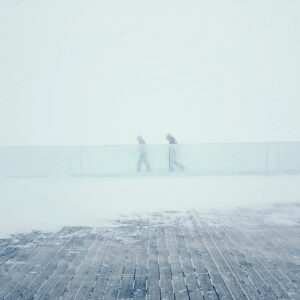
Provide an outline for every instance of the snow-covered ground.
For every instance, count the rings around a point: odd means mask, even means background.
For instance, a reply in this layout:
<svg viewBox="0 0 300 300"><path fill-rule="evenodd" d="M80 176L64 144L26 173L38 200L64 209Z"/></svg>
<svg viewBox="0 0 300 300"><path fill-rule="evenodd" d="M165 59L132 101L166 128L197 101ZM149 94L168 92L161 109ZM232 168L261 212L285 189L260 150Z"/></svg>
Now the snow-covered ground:
<svg viewBox="0 0 300 300"><path fill-rule="evenodd" d="M90 177L48 177L16 178L0 177L0 197L1 201L0 218L0 239L15 233L29 232L33 230L53 231L65 226L98 226L103 225L110 219L114 219L124 215L153 212L165 210L177 210L182 211L195 209L204 214L216 213L231 219L237 209L249 209L248 217L256 223L261 216L266 220L292 224L299 221L300 217L299 202L300 204L300 176L285 176L237 176L171 177L112 178ZM283 207L277 205L283 203L297 204ZM268 217L264 212L269 211Z"/></svg>

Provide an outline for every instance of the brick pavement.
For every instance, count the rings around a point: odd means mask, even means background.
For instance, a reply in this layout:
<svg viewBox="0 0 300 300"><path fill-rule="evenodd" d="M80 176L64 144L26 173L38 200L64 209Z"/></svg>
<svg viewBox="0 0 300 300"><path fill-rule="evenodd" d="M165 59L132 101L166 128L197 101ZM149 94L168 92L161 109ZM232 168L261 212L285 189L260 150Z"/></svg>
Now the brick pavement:
<svg viewBox="0 0 300 300"><path fill-rule="evenodd" d="M0 299L145 299L149 300L172 299L180 300L215 299L300 299L300 225L291 226L263 224L225 224L212 217L207 218L196 212L169 212L120 219L109 226L99 228L77 227L66 227L55 233L34 232L30 234L17 235L10 239L0 241Z"/></svg>

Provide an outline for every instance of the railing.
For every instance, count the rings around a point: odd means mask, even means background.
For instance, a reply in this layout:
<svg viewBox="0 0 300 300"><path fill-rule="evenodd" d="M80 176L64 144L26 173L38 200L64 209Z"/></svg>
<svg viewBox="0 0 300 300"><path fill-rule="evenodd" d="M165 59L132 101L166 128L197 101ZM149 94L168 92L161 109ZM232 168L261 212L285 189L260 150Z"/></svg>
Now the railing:
<svg viewBox="0 0 300 300"><path fill-rule="evenodd" d="M300 172L300 142L286 142L284 143L231 143L164 145L98 146L31 147L0 147L0 176L57 176L61 175L68 176L131 176L146 175L152 176L179 175L242 174L265 174L294 173Z"/></svg>

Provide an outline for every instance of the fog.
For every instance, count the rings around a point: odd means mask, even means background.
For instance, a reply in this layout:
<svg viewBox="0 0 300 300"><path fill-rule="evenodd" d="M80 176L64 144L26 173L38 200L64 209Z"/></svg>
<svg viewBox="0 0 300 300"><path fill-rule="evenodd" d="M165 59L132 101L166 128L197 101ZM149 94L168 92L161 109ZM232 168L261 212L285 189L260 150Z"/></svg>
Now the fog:
<svg viewBox="0 0 300 300"><path fill-rule="evenodd" d="M137 134L143 135L147 143L161 144L166 142L165 134L170 131L180 143L262 141L287 141L300 140L299 104L300 96L300 23L299 16L300 2L296 0L283 1L273 0L222 1L136 0L64 0L40 1L36 0L0 1L0 145L76 145L99 144L135 144Z"/></svg>
<svg viewBox="0 0 300 300"><path fill-rule="evenodd" d="M250 209L276 209L271 213L276 222L284 222L294 224L299 224L299 209L291 204L299 205L300 184L299 184L300 176L201 176L199 177L154 177L134 178L126 177L120 178L74 177L22 177L18 178L0 177L0 197L1 201L0 220L0 239L7 237L11 234L29 232L33 230L40 230L49 232L57 230L64 226L88 226L95 227L112 224L112 220L117 220L123 217L140 215L163 211L179 211L196 210L203 213L231 212L239 208L248 209L245 221L254 216ZM286 206L287 211L283 211L281 204ZM266 220L266 211L262 218Z"/></svg>

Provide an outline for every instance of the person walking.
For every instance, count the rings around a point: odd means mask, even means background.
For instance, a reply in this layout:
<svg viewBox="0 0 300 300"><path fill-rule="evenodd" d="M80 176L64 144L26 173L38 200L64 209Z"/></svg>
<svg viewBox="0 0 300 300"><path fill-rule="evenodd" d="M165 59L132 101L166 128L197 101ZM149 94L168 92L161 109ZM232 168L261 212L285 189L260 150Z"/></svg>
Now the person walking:
<svg viewBox="0 0 300 300"><path fill-rule="evenodd" d="M172 136L169 132L166 136L167 141L168 139L169 145L169 169L170 171L174 171L174 167L176 167L182 171L186 168L179 162L178 163L177 156L176 147L177 141L174 136Z"/></svg>
<svg viewBox="0 0 300 300"><path fill-rule="evenodd" d="M141 170L142 165L143 163L146 167L148 172L152 171L148 161L146 149L146 143L142 136L140 135L136 137L139 145L139 153L140 153L138 162L137 167L137 172L140 172Z"/></svg>

